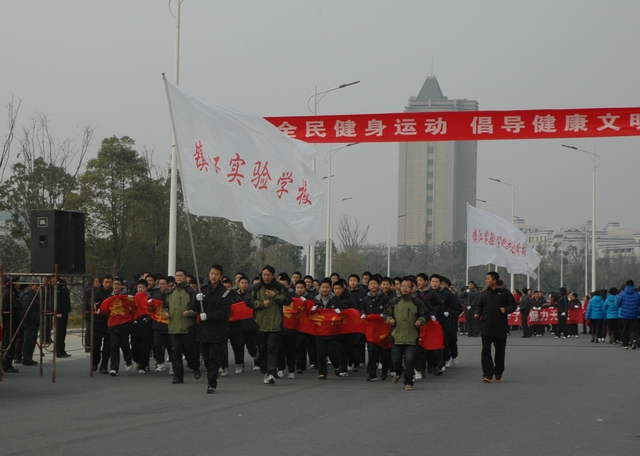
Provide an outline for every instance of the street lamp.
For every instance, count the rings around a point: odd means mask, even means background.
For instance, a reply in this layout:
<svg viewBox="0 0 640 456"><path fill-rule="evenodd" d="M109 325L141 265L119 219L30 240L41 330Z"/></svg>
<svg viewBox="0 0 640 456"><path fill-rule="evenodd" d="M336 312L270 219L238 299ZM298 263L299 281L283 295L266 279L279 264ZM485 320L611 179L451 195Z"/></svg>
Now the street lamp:
<svg viewBox="0 0 640 456"><path fill-rule="evenodd" d="M515 195L517 194L518 190L514 182L510 183L502 181L501 180L489 177L489 180L495 181L502 184L506 185L510 188L512 193L511 212L511 224L514 225L514 205ZM512 272L510 275L510 289L513 293L514 287L514 275Z"/></svg>
<svg viewBox="0 0 640 456"><path fill-rule="evenodd" d="M330 92L360 83L360 81L358 81L340 85L339 86L318 92L316 85L314 89L314 94L309 97L307 101L307 108L314 116L317 115L317 106L322 99ZM315 245L309 245L307 251L306 271L308 275L315 276ZM312 164L312 170L315 174L316 168L316 161L314 157ZM313 109L310 108L310 103L313 98ZM321 94L320 98L317 97Z"/></svg>
<svg viewBox="0 0 640 456"><path fill-rule="evenodd" d="M388 219L388 240L387 245L388 243L387 262L387 277L390 277L390 265L391 251L390 246L391 222L392 220L401 218L406 216L406 214L402 214L404 215L396 216L392 217Z"/></svg>
<svg viewBox="0 0 640 456"><path fill-rule="evenodd" d="M326 238L325 267L325 277L329 277L331 272L330 268L331 242L332 235L331 231L332 227L332 206L327 215ZM332 176L331 172L332 170L332 155L339 150L352 146L359 143L352 143L333 149L331 145L330 148L325 154L325 161L328 165L327 188L327 199L328 205L332 200L331 188Z"/></svg>
<svg viewBox="0 0 640 456"><path fill-rule="evenodd" d="M498 215L499 213L499 207L498 203L494 202L490 202L482 199L476 199L476 201L495 206L495 215Z"/></svg>
<svg viewBox="0 0 640 456"><path fill-rule="evenodd" d="M329 277L331 273L332 265L332 244L333 244L331 235L328 235L326 242L327 242L327 254L325 260L325 277ZM352 199L352 197L347 197L340 200L334 201L331 205L328 212L328 217L331 223L328 227L328 233L332 233L332 221L333 209L335 205L341 202L346 201Z"/></svg>
<svg viewBox="0 0 640 456"><path fill-rule="evenodd" d="M593 162L592 181L592 218L591 222L592 226L592 268L591 289L592 291L596 289L596 259L597 255L596 250L596 169L600 162L600 157L595 153L595 149L591 152L577 148L578 147L563 144L562 147L563 147L579 151L589 155Z"/></svg>

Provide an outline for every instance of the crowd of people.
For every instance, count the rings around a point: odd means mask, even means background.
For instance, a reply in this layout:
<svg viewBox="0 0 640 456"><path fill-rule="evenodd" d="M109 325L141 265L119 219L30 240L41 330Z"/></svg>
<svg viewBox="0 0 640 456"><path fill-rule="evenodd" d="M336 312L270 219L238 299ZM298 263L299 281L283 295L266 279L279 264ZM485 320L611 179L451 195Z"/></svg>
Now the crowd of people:
<svg viewBox="0 0 640 456"><path fill-rule="evenodd" d="M109 275L96 279L84 290L85 346L91 357L93 371L119 376L122 352L126 372L170 372L174 384L184 383L185 364L198 380L203 363L207 377L207 394L215 393L219 376L245 373L245 349L253 361L250 369L262 372L264 384L274 384L281 378L295 379L296 375L315 370L319 380L327 380L330 366L336 377L342 378L361 369L366 371L366 380L370 382L391 378L393 383L402 382L406 390L413 390L414 382L429 374L439 376L458 362L458 336L482 337L481 362L484 382L502 381L507 335L516 328L509 326L508 314L520 310L522 338L540 337L549 332L559 339L578 337L580 323L568 320L570 309L585 309L581 333L586 333L588 321L592 343L604 343L608 333L609 343L637 349L640 296L630 279L619 292L615 288L594 292L582 302L564 288L549 296L538 290L508 291L496 272L488 272L483 291L473 281L458 292L447 277L436 274L389 278L367 272L343 278L335 273L321 281L297 272L277 274L273 267L265 266L258 277L251 279L240 271L232 278L225 275L222 265L214 264L209 271L207 280L191 276L179 268L173 276L165 277L147 272L131 283ZM69 290L64 279L17 284L5 277L3 297L4 350L2 365L4 373L19 373L13 363L29 366L38 364L33 358L39 330L44 332L44 340L51 342L51 312L43 312L57 295L56 312L55 354L59 357L71 356L64 350L68 315L71 310ZM365 319L373 316L383 318L390 327L391 348L368 340L363 333L315 336L283 326L283 308L295 299L304 302L311 315L321 309L330 309L337 315L347 309L354 309ZM434 321L442 333L443 348L428 350L418 343L421 326ZM528 313L549 307L556 308L558 319L553 325L527 325ZM230 322L231 306L241 302L253 310L253 317ZM229 345L234 364L229 366Z"/></svg>

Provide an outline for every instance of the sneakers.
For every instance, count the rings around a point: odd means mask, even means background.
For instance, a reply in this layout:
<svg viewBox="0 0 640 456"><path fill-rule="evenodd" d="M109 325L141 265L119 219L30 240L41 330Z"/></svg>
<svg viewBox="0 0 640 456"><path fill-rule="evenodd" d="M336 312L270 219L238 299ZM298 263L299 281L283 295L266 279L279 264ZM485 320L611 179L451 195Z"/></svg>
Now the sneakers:
<svg viewBox="0 0 640 456"><path fill-rule="evenodd" d="M451 360L447 360L445 363L445 366L446 368L451 367L452 363Z"/></svg>
<svg viewBox="0 0 640 456"><path fill-rule="evenodd" d="M265 384L269 384L269 375L267 374L265 374L263 379L263 383Z"/></svg>
<svg viewBox="0 0 640 456"><path fill-rule="evenodd" d="M340 377L348 377L348 372L341 372L337 375Z"/></svg>
<svg viewBox="0 0 640 456"><path fill-rule="evenodd" d="M221 369L220 370L220 374L218 374L222 377L226 377L228 374L228 369L224 368L223 368Z"/></svg>
<svg viewBox="0 0 640 456"><path fill-rule="evenodd" d="M631 346L631 349L634 350L637 348L636 341L634 341Z"/></svg>
<svg viewBox="0 0 640 456"><path fill-rule="evenodd" d="M384 381L387 379L388 375L388 373L387 372L383 372L381 375L381 380Z"/></svg>
<svg viewBox="0 0 640 456"><path fill-rule="evenodd" d="M413 390L413 386L411 385L405 385L405 391L411 391Z"/></svg>
<svg viewBox="0 0 640 456"><path fill-rule="evenodd" d="M500 375L495 375L495 381L497 382L501 382L502 380L502 376Z"/></svg>
<svg viewBox="0 0 640 456"><path fill-rule="evenodd" d="M252 369L254 371L259 371L260 369L260 367L256 365L254 365Z"/></svg>
<svg viewBox="0 0 640 456"><path fill-rule="evenodd" d="M113 376L115 376L113 377L118 376L118 372L117 371L112 369L112 370L109 371L109 375Z"/></svg>
<svg viewBox="0 0 640 456"><path fill-rule="evenodd" d="M207 388L206 393L209 394L214 394L215 392L215 388L210 385L207 385Z"/></svg>
<svg viewBox="0 0 640 456"><path fill-rule="evenodd" d="M235 374L242 374L244 371L244 366L241 364L237 364L236 363Z"/></svg>
<svg viewBox="0 0 640 456"><path fill-rule="evenodd" d="M415 380L419 380L422 379L422 375L420 371L416 370L415 371L414 376Z"/></svg>
<svg viewBox="0 0 640 456"><path fill-rule="evenodd" d="M292 372L291 371L288 375L288 379L295 379L295 374Z"/></svg>
<svg viewBox="0 0 640 456"><path fill-rule="evenodd" d="M268 375L267 379L267 383L272 385L276 383L276 380L274 376L272 375Z"/></svg>
<svg viewBox="0 0 640 456"><path fill-rule="evenodd" d="M399 383L397 382L399 381L401 376L398 374L394 374L393 379L392 377L392 381L395 385L395 383Z"/></svg>
<svg viewBox="0 0 640 456"><path fill-rule="evenodd" d="M174 377L172 380L172 384L181 384L185 382L182 379Z"/></svg>
<svg viewBox="0 0 640 456"><path fill-rule="evenodd" d="M326 380L326 375L322 374L321 373L318 377L319 380Z"/></svg>
<svg viewBox="0 0 640 456"><path fill-rule="evenodd" d="M139 369L138 372L140 374L144 374L146 373L145 369Z"/></svg>
<svg viewBox="0 0 640 456"><path fill-rule="evenodd" d="M101 368L100 370L100 374L107 374L109 373L107 369L105 368Z"/></svg>
<svg viewBox="0 0 640 456"><path fill-rule="evenodd" d="M201 378L201 372L200 368L196 368L194 371L194 378L197 380Z"/></svg>
<svg viewBox="0 0 640 456"><path fill-rule="evenodd" d="M453 365L457 365L458 363L458 357L454 358L452 358L452 363Z"/></svg>
<svg viewBox="0 0 640 456"><path fill-rule="evenodd" d="M284 370L278 370L277 373L278 378L283 378L284 376Z"/></svg>
<svg viewBox="0 0 640 456"><path fill-rule="evenodd" d="M486 383L491 383L492 381L492 379L488 377L483 377L482 381Z"/></svg>
<svg viewBox="0 0 640 456"><path fill-rule="evenodd" d="M377 381L377 377L373 376L367 376L366 381L370 382L374 382Z"/></svg>
<svg viewBox="0 0 640 456"><path fill-rule="evenodd" d="M127 364L126 367L126 372L131 372L133 368L133 365L131 364Z"/></svg>
<svg viewBox="0 0 640 456"><path fill-rule="evenodd" d="M156 372L165 372L166 370L166 366L165 368L164 364L156 364L155 369Z"/></svg>

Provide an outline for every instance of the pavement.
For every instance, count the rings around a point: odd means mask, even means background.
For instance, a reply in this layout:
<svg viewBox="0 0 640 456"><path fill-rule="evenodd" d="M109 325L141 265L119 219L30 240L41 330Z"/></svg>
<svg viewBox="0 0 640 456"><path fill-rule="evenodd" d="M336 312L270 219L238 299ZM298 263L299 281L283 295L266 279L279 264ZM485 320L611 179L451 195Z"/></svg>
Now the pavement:
<svg viewBox="0 0 640 456"><path fill-rule="evenodd" d="M68 336L68 351L73 357L57 361L55 384L52 380L51 354L46 355L41 376L39 367L18 366L20 374L5 374L0 386L0 455L138 454L181 454L198 453L229 455L425 454L468 455L498 454L547 455L553 454L612 455L638 454L640 434L637 412L640 404L637 382L640 377L640 350L627 350L607 344L592 344L587 336L565 340L549 337L522 339L517 331L508 339L505 377L501 383L483 383L480 365L480 339L459 336L460 360L440 377L430 376L416 382L413 392L389 381L366 382L363 369L345 378L331 377L321 382L313 369L292 379L279 379L275 385L263 385L261 373L250 370L250 358L246 360L247 372L240 374L221 378L215 395L206 395L206 374L199 381L185 373L185 384L173 385L168 372L142 374L120 370L119 377L97 374L90 378L90 365L77 332Z"/></svg>

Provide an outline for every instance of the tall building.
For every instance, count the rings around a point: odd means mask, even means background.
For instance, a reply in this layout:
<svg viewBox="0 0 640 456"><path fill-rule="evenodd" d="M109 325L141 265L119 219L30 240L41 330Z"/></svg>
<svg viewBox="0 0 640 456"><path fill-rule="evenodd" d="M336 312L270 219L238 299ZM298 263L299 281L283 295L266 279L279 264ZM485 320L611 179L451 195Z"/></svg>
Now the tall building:
<svg viewBox="0 0 640 456"><path fill-rule="evenodd" d="M438 244L465 240L467 218L466 203L475 205L476 195L477 141L450 141L448 142L414 142L400 143L399 168L398 245ZM410 97L406 112L469 111L478 111L478 102L474 100L450 100L444 96L435 77L431 76L426 79L418 95Z"/></svg>

